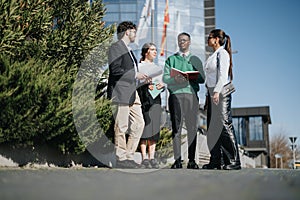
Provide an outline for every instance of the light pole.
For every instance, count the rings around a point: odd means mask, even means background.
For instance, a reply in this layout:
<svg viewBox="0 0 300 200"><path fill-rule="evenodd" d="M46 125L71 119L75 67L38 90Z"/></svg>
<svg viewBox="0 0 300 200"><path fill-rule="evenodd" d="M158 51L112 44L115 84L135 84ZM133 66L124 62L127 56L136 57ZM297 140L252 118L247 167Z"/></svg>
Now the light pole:
<svg viewBox="0 0 300 200"><path fill-rule="evenodd" d="M290 140L292 144L291 147L293 154L293 169L295 169L295 156L296 144L295 143L297 139L297 137L289 137Z"/></svg>
<svg viewBox="0 0 300 200"><path fill-rule="evenodd" d="M276 165L275 163L277 169L277 159L280 158L281 163L280 164L280 168L284 168L283 167L282 155L280 154L275 154L275 161Z"/></svg>

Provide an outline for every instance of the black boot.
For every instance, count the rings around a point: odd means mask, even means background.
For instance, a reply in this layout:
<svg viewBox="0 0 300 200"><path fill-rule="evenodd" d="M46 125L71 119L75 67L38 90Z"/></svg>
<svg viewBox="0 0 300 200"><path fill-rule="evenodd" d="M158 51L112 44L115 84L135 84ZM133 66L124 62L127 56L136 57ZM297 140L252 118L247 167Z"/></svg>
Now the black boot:
<svg viewBox="0 0 300 200"><path fill-rule="evenodd" d="M202 169L208 169L209 170L216 169L220 170L221 168L221 164L207 163L209 164L204 164L202 167Z"/></svg>
<svg viewBox="0 0 300 200"><path fill-rule="evenodd" d="M189 160L188 164L187 165L187 169L199 169L199 167L197 163L196 164L195 160Z"/></svg>
<svg viewBox="0 0 300 200"><path fill-rule="evenodd" d="M239 152L238 146L235 138L233 137L231 137L231 140L227 142L232 144L227 146L231 146L233 148L228 148L232 151L231 152L227 151L224 147L223 145L222 148L222 155L224 163L223 169L226 170L240 170L241 168L241 166Z"/></svg>
<svg viewBox="0 0 300 200"><path fill-rule="evenodd" d="M226 165L222 168L225 170L240 170L241 168L241 164L238 162L231 162L231 164Z"/></svg>
<svg viewBox="0 0 300 200"><path fill-rule="evenodd" d="M181 159L177 159L177 161L176 159L174 163L171 167L171 169L178 169L182 168L182 164Z"/></svg>
<svg viewBox="0 0 300 200"><path fill-rule="evenodd" d="M218 141L211 150L210 153L211 154L209 163L202 166L202 169L221 169L221 151L220 142L218 139Z"/></svg>

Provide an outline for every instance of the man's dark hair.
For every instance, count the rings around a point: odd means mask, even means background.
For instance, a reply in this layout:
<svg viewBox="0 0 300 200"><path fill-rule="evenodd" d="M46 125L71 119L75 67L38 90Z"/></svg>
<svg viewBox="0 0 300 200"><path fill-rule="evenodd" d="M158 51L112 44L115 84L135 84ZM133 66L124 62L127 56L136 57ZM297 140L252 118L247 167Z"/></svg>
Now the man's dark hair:
<svg viewBox="0 0 300 200"><path fill-rule="evenodd" d="M191 39L191 38L190 34L189 34L185 32L181 32L178 36L178 37L182 35L188 36L189 40Z"/></svg>
<svg viewBox="0 0 300 200"><path fill-rule="evenodd" d="M117 28L117 36L118 40L122 39L126 31L130 29L136 29L136 25L133 22L129 21L124 21L120 23Z"/></svg>

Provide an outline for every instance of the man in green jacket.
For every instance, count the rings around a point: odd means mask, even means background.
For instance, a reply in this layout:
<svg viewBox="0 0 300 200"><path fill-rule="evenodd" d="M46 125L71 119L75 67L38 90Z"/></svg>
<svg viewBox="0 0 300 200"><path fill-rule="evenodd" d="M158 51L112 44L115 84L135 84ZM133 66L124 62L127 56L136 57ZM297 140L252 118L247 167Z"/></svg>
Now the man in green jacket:
<svg viewBox="0 0 300 200"><path fill-rule="evenodd" d="M205 77L201 60L196 56L190 53L189 49L191 42L191 36L187 33L183 32L178 35L178 40L179 52L167 58L164 69L163 81L167 84L167 87L170 94L168 103L169 107L172 125L173 148L175 161L171 168L174 169L182 168L181 157L181 136L183 121L184 119L187 128L188 144L188 157L189 161L187 165L187 169L199 169L199 167L195 161L195 156L197 136L197 118L199 102L197 94L200 88L199 84L205 82ZM185 72L197 71L189 75L177 73L173 68ZM198 73L198 75L194 75Z"/></svg>

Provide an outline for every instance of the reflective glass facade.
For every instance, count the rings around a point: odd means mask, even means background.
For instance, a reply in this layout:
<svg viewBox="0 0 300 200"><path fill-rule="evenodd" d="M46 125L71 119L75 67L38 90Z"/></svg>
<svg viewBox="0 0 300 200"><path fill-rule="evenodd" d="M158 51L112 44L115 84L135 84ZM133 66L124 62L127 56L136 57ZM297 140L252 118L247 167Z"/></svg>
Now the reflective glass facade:
<svg viewBox="0 0 300 200"><path fill-rule="evenodd" d="M247 131L246 126L247 128L246 123L246 119L242 117L235 117L237 118L233 118L233 125L235 130L235 134L237 139L238 144L240 144L242 146L247 146L247 141L246 137Z"/></svg>
<svg viewBox="0 0 300 200"><path fill-rule="evenodd" d="M136 39L136 43L131 46L134 50L136 56L139 61L140 51L143 44L147 42L153 42L156 44L158 51L158 57L156 63L163 67L166 58L178 51L177 42L177 35L182 32L188 32L191 36L191 45L190 49L193 54L198 56L202 61L204 63L206 59L205 26L205 0L169 0L169 17L170 21L167 27L167 38L165 48L165 56L160 56L161 44L163 32L164 12L166 5L166 0L154 0L153 28L151 28L151 23L148 22L148 30L143 32L146 32L146 37L142 39ZM123 21L128 20L133 21L138 26L146 0L102 0L107 10L104 19L103 19L107 25L113 24L113 23L117 24ZM205 97L205 91L204 86L200 85L201 89L199 93L200 99L200 104L203 105ZM214 6L214 1L206 1L206 3L213 3ZM163 106L165 102L163 98Z"/></svg>
<svg viewBox="0 0 300 200"><path fill-rule="evenodd" d="M167 28L167 38L166 47L167 51L165 57L159 58L159 62L163 63L166 57L174 53L178 50L177 45L177 35L181 32L186 32L190 34L192 39L191 49L192 53L200 57L203 62L205 61L205 34L204 11L204 0L169 0L169 12L170 22ZM106 24L119 23L125 20L129 20L134 22L138 26L145 0L103 0L103 2L106 6L107 10L104 20ZM165 0L154 0L154 15L153 28L149 27L146 38L141 40L137 41L136 48L139 50L143 43L152 41L156 44L159 51L160 51L161 41L163 29L164 13L166 4Z"/></svg>
<svg viewBox="0 0 300 200"><path fill-rule="evenodd" d="M181 32L188 32L191 36L191 52L196 55L200 57L203 62L205 61L205 35L204 12L204 0L170 0L169 4L170 22L167 30L167 48L169 55L177 51L177 35ZM165 5L165 1L161 1L157 0L157 13L164 13ZM163 15L161 14L157 16L157 27L163 27ZM159 45L162 35L162 31L158 31L157 36Z"/></svg>
<svg viewBox="0 0 300 200"><path fill-rule="evenodd" d="M248 134L249 142L262 141L264 141L263 122L263 120L261 116L253 116L251 117L233 117L233 124L235 129L235 133L237 140L240 145L245 146L246 146L250 144L247 144L247 136Z"/></svg>
<svg viewBox="0 0 300 200"><path fill-rule="evenodd" d="M256 116L258 117L249 117L249 137L250 141L260 141L264 140L263 133L263 125L262 123L263 121L261 116Z"/></svg>
<svg viewBox="0 0 300 200"><path fill-rule="evenodd" d="M103 3L107 6L105 6L107 10L104 20L108 26L109 25L115 23L119 23L122 21L127 20L132 21L136 24L138 24L139 19L142 7L143 7L144 1L140 0L103 0Z"/></svg>

